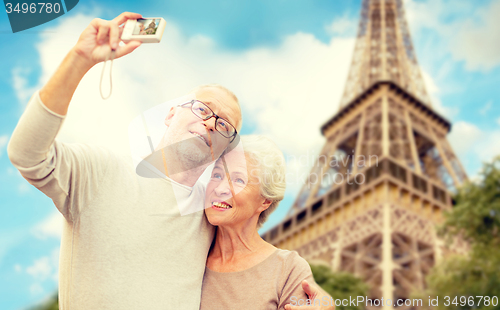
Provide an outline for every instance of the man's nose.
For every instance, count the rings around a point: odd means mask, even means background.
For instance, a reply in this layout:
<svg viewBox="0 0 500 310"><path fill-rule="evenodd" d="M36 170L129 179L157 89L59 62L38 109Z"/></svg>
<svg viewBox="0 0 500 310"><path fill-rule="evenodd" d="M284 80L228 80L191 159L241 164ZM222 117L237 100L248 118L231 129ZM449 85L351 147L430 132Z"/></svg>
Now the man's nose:
<svg viewBox="0 0 500 310"><path fill-rule="evenodd" d="M215 131L215 125L216 119L217 118L213 117L207 120L203 121L203 124L208 131Z"/></svg>

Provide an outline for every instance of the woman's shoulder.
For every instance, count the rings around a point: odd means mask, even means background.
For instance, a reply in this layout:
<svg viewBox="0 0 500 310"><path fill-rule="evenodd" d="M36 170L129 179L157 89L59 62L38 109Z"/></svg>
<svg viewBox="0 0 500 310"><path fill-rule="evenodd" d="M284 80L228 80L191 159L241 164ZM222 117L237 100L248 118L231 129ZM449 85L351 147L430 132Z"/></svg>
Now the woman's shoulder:
<svg viewBox="0 0 500 310"><path fill-rule="evenodd" d="M291 271L289 270L297 269L306 271L310 271L310 267L307 261L298 254L298 252L294 251L287 250L281 249L277 249L277 253L276 257L282 262L286 270Z"/></svg>
<svg viewBox="0 0 500 310"><path fill-rule="evenodd" d="M305 261L298 253L297 251L293 251L284 249L281 249L277 248L276 251L277 252L277 256L284 260L303 260Z"/></svg>

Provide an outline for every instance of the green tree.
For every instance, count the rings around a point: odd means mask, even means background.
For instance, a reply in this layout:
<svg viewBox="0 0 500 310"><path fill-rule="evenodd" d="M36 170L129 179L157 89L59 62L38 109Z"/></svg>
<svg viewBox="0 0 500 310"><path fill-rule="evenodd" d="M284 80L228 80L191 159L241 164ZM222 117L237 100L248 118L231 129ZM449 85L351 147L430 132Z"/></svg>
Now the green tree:
<svg viewBox="0 0 500 310"><path fill-rule="evenodd" d="M59 309L58 302L58 294L56 293L46 301L30 309L31 310L57 310Z"/></svg>
<svg viewBox="0 0 500 310"><path fill-rule="evenodd" d="M452 210L445 214L446 218L443 225L438 229L440 235L445 237L448 242L458 236L470 243L470 252L465 256L455 255L447 257L439 264L434 267L426 278L428 286L424 296L429 295L434 297L439 296L439 309L459 309L463 310L472 309L500 309L500 175L500 157L496 157L493 162L484 164L480 181L476 183L470 182L464 185L458 192L455 197L456 204ZM494 304L486 306L483 301L479 306L477 296L488 296ZM464 304L462 296L469 301L469 296L474 296L475 306ZM445 296L450 296L451 303L457 295L456 303L445 306Z"/></svg>
<svg viewBox="0 0 500 310"><path fill-rule="evenodd" d="M456 204L452 211L447 213L445 222L440 232L442 235L453 236L460 235L476 247L500 247L500 157L496 157L491 163L485 163L481 173L481 181L477 183L470 182L466 184L460 189L455 197Z"/></svg>
<svg viewBox="0 0 500 310"><path fill-rule="evenodd" d="M349 297L355 299L359 296L367 296L369 291L369 286L359 278L347 272L333 272L329 267L321 265L311 265L311 269L316 283L319 285L336 300L337 299L345 299L349 300ZM338 310L360 310L364 308L361 304L358 306L339 306L335 308Z"/></svg>

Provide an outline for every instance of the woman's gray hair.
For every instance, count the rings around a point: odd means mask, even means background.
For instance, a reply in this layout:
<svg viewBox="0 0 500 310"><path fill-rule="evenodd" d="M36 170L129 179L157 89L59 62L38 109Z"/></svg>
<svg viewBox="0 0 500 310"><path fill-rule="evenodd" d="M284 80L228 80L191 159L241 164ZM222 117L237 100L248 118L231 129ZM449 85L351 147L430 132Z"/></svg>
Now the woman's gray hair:
<svg viewBox="0 0 500 310"><path fill-rule="evenodd" d="M257 225L259 227L266 221L268 217L277 207L279 203L284 197L286 186L286 164L284 156L282 152L272 140L262 135L244 135L240 136L244 152L250 163L255 165L258 169L258 177L260 184L260 192L263 197L272 201L270 206L260 214Z"/></svg>

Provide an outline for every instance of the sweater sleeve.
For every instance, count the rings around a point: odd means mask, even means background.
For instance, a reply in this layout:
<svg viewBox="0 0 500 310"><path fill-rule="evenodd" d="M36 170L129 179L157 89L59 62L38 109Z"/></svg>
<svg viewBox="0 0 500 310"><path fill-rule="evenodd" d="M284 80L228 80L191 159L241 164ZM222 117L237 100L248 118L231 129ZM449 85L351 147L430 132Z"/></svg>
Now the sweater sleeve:
<svg viewBox="0 0 500 310"><path fill-rule="evenodd" d="M299 256L297 252L292 251L286 261L284 277L283 278L284 282L280 298L279 299L279 304L278 309L283 310L286 304L291 304L292 306L305 305L308 298L301 285L303 280L307 280L310 283L314 283L314 279L309 265L306 260Z"/></svg>
<svg viewBox="0 0 500 310"><path fill-rule="evenodd" d="M96 193L101 179L105 172L109 155L107 151L103 149L82 144L65 144L55 140L64 120L64 116L59 115L51 111L43 104L37 91L30 100L12 135L7 149L9 157L12 163L26 180L52 199L58 209L68 221L73 222L77 217L83 206L89 203L91 199Z"/></svg>

